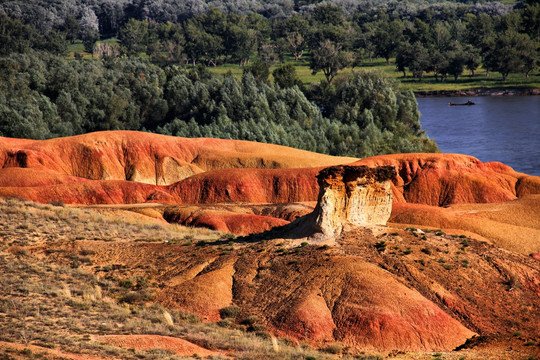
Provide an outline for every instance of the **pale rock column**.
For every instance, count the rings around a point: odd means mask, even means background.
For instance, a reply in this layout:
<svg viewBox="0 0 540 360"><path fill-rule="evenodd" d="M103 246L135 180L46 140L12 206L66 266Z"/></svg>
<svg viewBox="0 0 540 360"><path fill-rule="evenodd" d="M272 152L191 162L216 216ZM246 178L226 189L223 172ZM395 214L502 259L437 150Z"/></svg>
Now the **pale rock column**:
<svg viewBox="0 0 540 360"><path fill-rule="evenodd" d="M371 168L364 166L334 166L322 170L317 176L320 189L317 206L314 211L315 217L315 228L328 236L336 236L340 234L344 224L350 224L356 226L385 225L391 215L392 203L391 180L397 174L393 166Z"/></svg>

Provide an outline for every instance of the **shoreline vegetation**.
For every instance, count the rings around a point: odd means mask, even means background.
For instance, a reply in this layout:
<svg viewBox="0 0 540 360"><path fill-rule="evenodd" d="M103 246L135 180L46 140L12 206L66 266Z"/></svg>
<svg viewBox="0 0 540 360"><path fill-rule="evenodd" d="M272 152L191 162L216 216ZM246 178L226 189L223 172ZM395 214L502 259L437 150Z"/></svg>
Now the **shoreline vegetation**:
<svg viewBox="0 0 540 360"><path fill-rule="evenodd" d="M470 97L493 96L536 96L540 95L540 88L510 88L506 89L496 88L491 89L487 88L482 88L480 89L447 90L429 90L413 91L416 97Z"/></svg>

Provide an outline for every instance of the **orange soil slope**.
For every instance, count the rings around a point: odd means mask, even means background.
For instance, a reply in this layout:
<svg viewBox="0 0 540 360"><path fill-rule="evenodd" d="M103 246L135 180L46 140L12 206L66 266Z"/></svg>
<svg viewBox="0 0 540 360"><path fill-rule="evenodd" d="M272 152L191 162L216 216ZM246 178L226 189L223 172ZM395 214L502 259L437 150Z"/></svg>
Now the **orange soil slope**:
<svg viewBox="0 0 540 360"><path fill-rule="evenodd" d="M417 203L438 206L460 203L488 203L514 200L518 196L534 193L540 193L540 177L528 176L524 174L515 172L512 168L497 162L483 163L471 156L454 154L395 154L368 158L357 161L354 165L366 165L372 167L376 166L391 165L395 166L398 174L394 181L394 198L399 202Z"/></svg>
<svg viewBox="0 0 540 360"><path fill-rule="evenodd" d="M441 206L458 203L479 203L504 202L531 193L540 193L540 178L519 173L500 163L483 163L471 156L450 154L401 154L367 158L353 163L367 166L394 165L398 170L398 175L393 181L394 202L405 202ZM318 187L315 176L321 167L297 169L226 169L209 171L189 177L169 186L154 186L154 192L170 194L170 197L149 198L147 193L136 196L143 201L159 201L197 204L223 202L277 203L305 201L315 201L318 193ZM82 187L89 187L86 193L91 193L92 189L101 187L102 181L88 181L83 184L67 184L61 194L45 185L34 192L42 194L42 201L38 196L30 197L26 194L26 189L0 189L1 196L16 196L42 202L50 201L52 194L66 196L65 203L88 204L92 202L79 196ZM127 186L133 189L132 182L116 182L119 187ZM104 200L100 203L120 203L112 200ZM67 196L72 186L74 195ZM73 178L66 178L69 182Z"/></svg>
<svg viewBox="0 0 540 360"><path fill-rule="evenodd" d="M22 186L18 183L0 188L0 197L15 197L43 203L60 200L67 204L129 204L145 202L156 202L186 204L204 204L222 202L275 203L315 201L318 193L316 175L321 168L305 168L303 169L231 169L210 171L190 177L168 186L146 184L132 181L110 180L88 180L64 176L69 182L57 184L61 176L43 180L48 185L38 186L40 181L30 179L38 179L42 171L37 173L33 170L25 169L9 170L29 186ZM6 179L2 185L8 185L10 180ZM2 181L2 174L0 169L0 181Z"/></svg>
<svg viewBox="0 0 540 360"><path fill-rule="evenodd" d="M146 133L114 131L88 134L75 137L36 141L0 138L0 185L4 187L0 192L1 196L15 196L43 202L60 199L67 203L89 204L94 203L122 203L136 201L160 201L180 203L248 202L255 203L269 202L273 203L317 200L318 187L314 175L324 166L354 160L349 158L339 158L273 145L231 140L178 138ZM398 171L393 188L395 202L405 202L441 206L457 203L479 203L509 201L526 194L540 192L540 178L518 173L500 163L483 163L470 156L451 154L398 154L361 159L353 164L371 166L394 165ZM128 180L154 184L171 184L167 187L144 188L145 193L109 198L100 194L105 186L103 182L83 182L82 179L99 180ZM121 187L124 193L136 190L132 184L116 182L115 186ZM235 169L238 167L289 168L285 169ZM61 189L53 187L60 184L67 185ZM22 187L39 187L31 191ZM151 196L151 192L157 192L160 196Z"/></svg>
<svg viewBox="0 0 540 360"><path fill-rule="evenodd" d="M498 246L517 253L530 254L540 251L540 195L528 195L511 202L487 204L457 204L447 208L436 207L419 204L394 204L389 222L420 226L425 226L442 229L455 234L466 232L479 235L482 240L489 240Z"/></svg>
<svg viewBox="0 0 540 360"><path fill-rule="evenodd" d="M128 264L129 276L136 276L140 270L140 264L146 264L148 269L161 268L155 280L162 285L156 294L156 301L168 307L179 308L199 314L204 320L215 321L220 319L219 310L236 303L242 310L239 320L255 315L272 332L278 335L320 343L339 341L355 348L369 350L390 350L395 349L417 351L450 350L465 342L473 333L416 290L409 288L393 275L359 256L341 254L306 247L302 255L280 255L271 243L264 243L272 250L251 251L245 248L226 254L217 253L209 247L199 247L196 256L175 245L132 243L98 245L94 242L84 242L85 247L89 246L96 253L92 255L94 264L105 264L114 261ZM167 266L158 258L167 251L176 260ZM59 252L54 256L64 256Z"/></svg>
<svg viewBox="0 0 540 360"><path fill-rule="evenodd" d="M103 336L95 336L94 338L96 341L127 349L142 350L162 349L170 351L178 355L185 356L191 356L196 354L200 357L219 356L219 353L204 348L185 340L178 338L168 336L152 335L107 335Z"/></svg>
<svg viewBox="0 0 540 360"><path fill-rule="evenodd" d="M403 202L442 206L460 203L488 203L509 201L528 194L540 193L540 177L530 176L516 172L511 168L503 164L494 162L484 163L471 156L454 154L395 154L368 158L357 161L351 165L366 165L371 167L387 165L396 166L397 175L393 180L393 187L394 202ZM318 193L318 186L315 180L315 176L321 168L305 168L303 169L233 169L207 172L193 176L170 186L171 192L185 203L208 203L224 201L259 202L273 202L315 201Z"/></svg>
<svg viewBox="0 0 540 360"><path fill-rule="evenodd" d="M96 204L128 204L150 202L155 202L170 203L175 201L170 194L164 191L159 186L127 181L110 180L108 181L91 181L73 182L65 184L44 186L26 187L0 187L0 197L9 198L21 198L36 202L47 203L57 201L61 201L67 204L91 205Z"/></svg>
<svg viewBox="0 0 540 360"><path fill-rule="evenodd" d="M21 139L0 138L0 168L14 167L29 168L40 170L50 170L60 174L95 180L127 180L160 185L171 184L194 174L214 169L231 168L280 168L326 166L354 161L354 158L341 158L269 144L263 144L245 141L199 138L183 138L131 131L111 131L92 133L78 136L40 141Z"/></svg>
<svg viewBox="0 0 540 360"><path fill-rule="evenodd" d="M0 169L0 188L5 187L34 187L55 185L86 181L86 179L62 174L49 170L39 170L24 168L17 168L9 167Z"/></svg>
<svg viewBox="0 0 540 360"><path fill-rule="evenodd" d="M253 233L261 233L274 227L286 225L289 221L270 216L265 216L253 214L238 213L230 211L207 209L201 209L187 208L173 211L167 211L164 217L169 223L176 223L188 226L203 227L227 233L231 233L239 235L247 235Z"/></svg>
<svg viewBox="0 0 540 360"><path fill-rule="evenodd" d="M283 203L313 201L317 199L318 189L316 175L322 168L305 168L301 169L232 169L211 171L193 176L170 186L170 193L182 203L189 203L193 204L202 203L232 202L267 203Z"/></svg>

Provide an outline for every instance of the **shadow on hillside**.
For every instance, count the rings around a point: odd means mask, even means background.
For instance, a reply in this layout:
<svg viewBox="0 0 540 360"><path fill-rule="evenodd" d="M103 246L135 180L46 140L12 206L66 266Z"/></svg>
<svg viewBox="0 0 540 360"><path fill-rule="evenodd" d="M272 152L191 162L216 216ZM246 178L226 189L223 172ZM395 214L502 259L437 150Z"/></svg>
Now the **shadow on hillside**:
<svg viewBox="0 0 540 360"><path fill-rule="evenodd" d="M313 213L310 213L295 220L287 225L276 227L261 233L252 234L244 236L239 236L235 238L221 238L215 241L204 241L200 244L211 245L218 245L216 246L231 244L249 244L278 239L291 240L296 240L311 237L319 233L314 227Z"/></svg>
<svg viewBox="0 0 540 360"><path fill-rule="evenodd" d="M295 240L311 237L319 232L313 227L315 214L311 213L297 219L289 224L282 226L273 228L267 231L261 233L244 236L236 238L233 242L242 243L251 243L276 239Z"/></svg>

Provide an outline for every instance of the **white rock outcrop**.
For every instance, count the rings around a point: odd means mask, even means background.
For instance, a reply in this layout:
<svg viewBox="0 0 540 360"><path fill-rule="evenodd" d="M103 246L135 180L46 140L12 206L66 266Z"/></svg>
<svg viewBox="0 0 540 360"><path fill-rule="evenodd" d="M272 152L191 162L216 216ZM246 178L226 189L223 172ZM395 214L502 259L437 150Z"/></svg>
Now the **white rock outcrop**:
<svg viewBox="0 0 540 360"><path fill-rule="evenodd" d="M392 208L392 201L391 180L396 174L394 167L390 166L371 168L364 166L333 166L322 170L317 176L320 189L317 206L314 211L315 219L315 228L328 236L336 236L340 234L345 224L350 224L356 226L385 225L390 216Z"/></svg>

